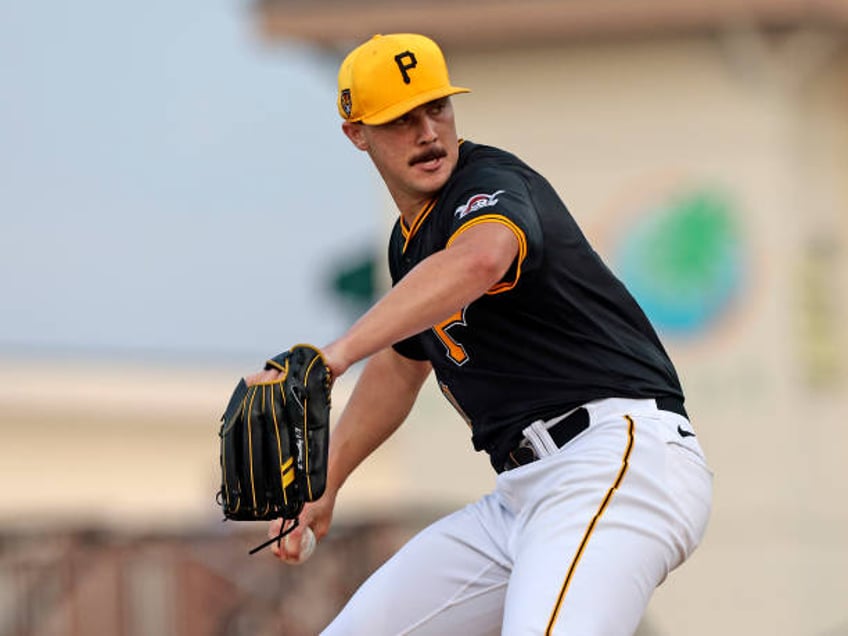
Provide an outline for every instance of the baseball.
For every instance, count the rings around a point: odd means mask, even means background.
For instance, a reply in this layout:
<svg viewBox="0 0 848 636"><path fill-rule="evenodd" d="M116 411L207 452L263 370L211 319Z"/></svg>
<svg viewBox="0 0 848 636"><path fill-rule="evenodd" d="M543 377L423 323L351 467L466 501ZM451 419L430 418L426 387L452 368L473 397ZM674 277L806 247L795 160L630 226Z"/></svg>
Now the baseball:
<svg viewBox="0 0 848 636"><path fill-rule="evenodd" d="M310 527L306 526L305 530L301 535L300 551L299 558L288 560L289 563L294 564L300 564L306 561L313 553L317 545L317 541L314 533ZM291 534L285 537L286 547L289 548L288 542L291 538Z"/></svg>

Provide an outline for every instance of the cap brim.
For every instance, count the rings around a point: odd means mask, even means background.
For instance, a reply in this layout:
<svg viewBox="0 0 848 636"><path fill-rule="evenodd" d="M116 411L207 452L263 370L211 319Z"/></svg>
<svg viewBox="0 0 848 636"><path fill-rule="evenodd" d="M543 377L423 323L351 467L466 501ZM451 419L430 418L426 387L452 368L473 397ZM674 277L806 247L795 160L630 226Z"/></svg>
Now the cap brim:
<svg viewBox="0 0 848 636"><path fill-rule="evenodd" d="M417 107L432 101L456 94L472 92L468 88L449 86L439 88L434 90L418 94L411 98L400 102L366 117L359 119L362 123L370 125L379 125L387 123L403 115Z"/></svg>

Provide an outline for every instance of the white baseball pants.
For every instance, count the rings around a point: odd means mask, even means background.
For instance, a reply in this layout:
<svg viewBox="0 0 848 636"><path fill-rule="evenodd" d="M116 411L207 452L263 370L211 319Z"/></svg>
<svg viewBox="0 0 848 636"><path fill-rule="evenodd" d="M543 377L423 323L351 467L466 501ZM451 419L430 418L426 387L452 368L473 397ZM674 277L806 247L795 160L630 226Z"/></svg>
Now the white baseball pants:
<svg viewBox="0 0 848 636"><path fill-rule="evenodd" d="M499 475L492 493L424 529L366 581L323 634L327 636L424 636L529 635L616 636L633 634L655 588L694 551L704 534L711 508L712 475L689 422L681 416L657 409L653 400L605 399L585 405L590 414L590 427L549 456Z"/></svg>

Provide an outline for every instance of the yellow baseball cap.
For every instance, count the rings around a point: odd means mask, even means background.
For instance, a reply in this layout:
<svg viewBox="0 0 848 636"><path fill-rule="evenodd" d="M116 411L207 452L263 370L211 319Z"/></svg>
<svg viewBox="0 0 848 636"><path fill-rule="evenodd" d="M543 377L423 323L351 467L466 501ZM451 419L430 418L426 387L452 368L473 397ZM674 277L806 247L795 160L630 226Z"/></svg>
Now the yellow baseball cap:
<svg viewBox="0 0 848 636"><path fill-rule="evenodd" d="M376 125L383 124L397 118L422 104L454 94L470 92L467 88L451 86L444 56L438 45L431 39L419 34L390 34L386 35L376 35L350 52L341 64L338 76L338 109L341 116L348 121Z"/></svg>

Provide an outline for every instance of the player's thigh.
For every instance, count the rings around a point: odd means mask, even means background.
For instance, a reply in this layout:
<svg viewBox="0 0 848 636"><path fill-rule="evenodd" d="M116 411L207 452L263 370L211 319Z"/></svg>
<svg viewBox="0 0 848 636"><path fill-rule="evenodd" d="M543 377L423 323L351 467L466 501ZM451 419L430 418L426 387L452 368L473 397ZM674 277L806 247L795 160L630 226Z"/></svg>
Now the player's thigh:
<svg viewBox="0 0 848 636"><path fill-rule="evenodd" d="M656 586L696 548L710 509L711 477L704 465L690 461L665 431L671 427L650 417L636 417L633 426L612 424L595 440L585 438L581 454L551 458L547 482L562 474L562 484L549 483L549 494L520 528L512 577L505 602L504 634L579 634L583 636L619 636L633 634Z"/></svg>
<svg viewBox="0 0 848 636"><path fill-rule="evenodd" d="M587 636L613 635L620 636L633 633L654 589L664 576L666 559L666 546L641 532L632 524L598 514L606 493L615 477L606 474L606 489L589 484L580 494L572 494L561 501L549 500L545 509L536 514L520 532L513 570L505 601L504 636L535 634L561 634Z"/></svg>
<svg viewBox="0 0 848 636"><path fill-rule="evenodd" d="M584 544L582 536L566 541L545 544L537 543L517 561L507 596L503 631L505 635L545 634L595 636L626 636L634 633L656 586L660 583L665 575L665 548L650 537L641 536L630 528L600 524Z"/></svg>
<svg viewBox="0 0 848 636"><path fill-rule="evenodd" d="M494 497L488 497L434 523L414 537L365 582L323 634L327 636L396 636L400 634L447 636L454 634L463 636L492 635L501 633L504 597L509 573L509 563L504 553L502 538L507 536L505 518Z"/></svg>
<svg viewBox="0 0 848 636"><path fill-rule="evenodd" d="M560 584L560 594L553 609L550 634L580 634L586 636L629 636L634 634L655 590L675 568L681 565L696 548L707 522L711 492L711 475L698 465L680 466L678 448L664 445L657 448L658 453L666 455L666 462L639 476L638 468L624 478L612 495L608 506L585 532L585 540L569 562L569 569ZM669 481L674 475L681 479L680 484ZM641 458L634 452L633 463L638 464ZM664 478L655 480L654 469ZM685 491L684 482L691 487Z"/></svg>

